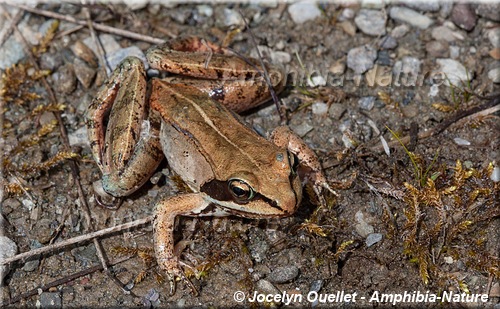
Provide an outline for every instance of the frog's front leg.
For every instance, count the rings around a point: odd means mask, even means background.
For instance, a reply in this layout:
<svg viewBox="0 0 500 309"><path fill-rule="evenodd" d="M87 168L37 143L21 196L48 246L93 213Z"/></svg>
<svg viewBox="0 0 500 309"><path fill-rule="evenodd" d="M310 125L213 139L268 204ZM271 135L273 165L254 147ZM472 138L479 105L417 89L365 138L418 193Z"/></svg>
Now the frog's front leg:
<svg viewBox="0 0 500 309"><path fill-rule="evenodd" d="M95 160L103 175L102 180L102 187L105 192L115 197L127 196L142 186L156 169L163 157L159 137L160 118L155 114L148 115L149 106L146 97L146 75L142 61L137 58L129 57L122 62L101 88L89 106L86 117L86 121L91 148ZM106 127L104 120L109 113L109 119Z"/></svg>
<svg viewBox="0 0 500 309"><path fill-rule="evenodd" d="M208 207L214 202L204 193L189 193L185 194L169 197L158 202L155 208L154 229L154 247L157 260L160 267L167 275L170 282L170 294L175 293L175 282L176 278L181 278L191 289L197 295L197 290L187 277L179 266L181 262L174 252L174 228L176 216L181 215L191 216L194 215L203 215L202 211Z"/></svg>
<svg viewBox="0 0 500 309"><path fill-rule="evenodd" d="M286 126L279 126L271 134L270 139L273 143L280 147L288 149L292 153L296 155L300 164L310 169L310 171L307 175L307 180L313 182L313 188L317 197L322 205L326 204L325 200L322 194L322 189L326 189L336 196L339 196L329 185L322 169L319 159L312 149L297 135Z"/></svg>

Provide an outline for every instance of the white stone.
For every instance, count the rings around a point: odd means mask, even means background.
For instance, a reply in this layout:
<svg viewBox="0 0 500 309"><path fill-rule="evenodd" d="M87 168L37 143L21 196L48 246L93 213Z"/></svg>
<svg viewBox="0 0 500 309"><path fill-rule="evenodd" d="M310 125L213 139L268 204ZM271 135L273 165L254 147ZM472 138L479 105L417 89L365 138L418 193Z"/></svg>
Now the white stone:
<svg viewBox="0 0 500 309"><path fill-rule="evenodd" d="M296 2L288 6L288 12L295 24L301 24L307 21L316 19L321 16L321 12L317 6L316 2L303 1L299 2Z"/></svg>
<svg viewBox="0 0 500 309"><path fill-rule="evenodd" d="M12 257L12 256L16 255L17 251L17 247L16 243L9 238L5 236L0 236L0 260L1 260ZM5 264L7 265L1 265L0 268L0 285L7 274L8 274L9 270L9 264Z"/></svg>
<svg viewBox="0 0 500 309"><path fill-rule="evenodd" d="M364 33L368 35L375 36L385 35L386 31L385 27L387 18L385 12L378 10L361 9L358 13L354 21L359 29Z"/></svg>
<svg viewBox="0 0 500 309"><path fill-rule="evenodd" d="M421 29L427 29L431 25L432 25L434 21L428 17L408 8L395 6L391 8L389 14L391 18L397 21L404 22Z"/></svg>
<svg viewBox="0 0 500 309"><path fill-rule="evenodd" d="M473 72L468 72L464 66L459 62L455 60L448 58L439 58L435 60L440 67L438 72L444 73L451 83L456 86L460 87L464 86L463 85L462 81L465 82L472 79Z"/></svg>
<svg viewBox="0 0 500 309"><path fill-rule="evenodd" d="M490 78L493 82L494 83L500 83L500 66L499 68L495 68L489 71L488 74L488 78Z"/></svg>
<svg viewBox="0 0 500 309"><path fill-rule="evenodd" d="M487 32L487 36L493 47L500 47L500 28L498 27L491 29Z"/></svg>
<svg viewBox="0 0 500 309"><path fill-rule="evenodd" d="M312 104L312 113L319 116L324 115L328 112L328 104L327 104L323 102L316 102Z"/></svg>

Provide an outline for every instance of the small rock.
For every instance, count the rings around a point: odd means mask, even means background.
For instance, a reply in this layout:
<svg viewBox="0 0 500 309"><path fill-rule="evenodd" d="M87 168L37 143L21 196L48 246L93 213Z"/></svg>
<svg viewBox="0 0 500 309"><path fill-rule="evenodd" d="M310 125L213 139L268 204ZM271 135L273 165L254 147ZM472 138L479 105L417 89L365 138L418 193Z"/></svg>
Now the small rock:
<svg viewBox="0 0 500 309"><path fill-rule="evenodd" d="M454 5L451 14L451 19L455 25L465 30L470 31L475 27L477 21L477 17L474 11L468 3L463 3L459 2Z"/></svg>
<svg viewBox="0 0 500 309"><path fill-rule="evenodd" d="M316 102L312 104L312 113L315 115L321 116L326 114L328 111L328 106L326 103L322 102Z"/></svg>
<svg viewBox="0 0 500 309"><path fill-rule="evenodd" d="M373 109L376 99L376 97L372 96L366 96L368 97L363 97L358 100L358 104L361 109L370 111L369 110Z"/></svg>
<svg viewBox="0 0 500 309"><path fill-rule="evenodd" d="M85 89L89 89L91 86L94 79L96 75L97 70L91 67L85 62L81 59L79 58L75 58L73 65L74 65L74 69L76 77Z"/></svg>
<svg viewBox="0 0 500 309"><path fill-rule="evenodd" d="M357 74L361 74L367 71L372 68L377 57L377 51L372 47L368 45L364 45L359 47L349 50L347 57L347 66L353 70Z"/></svg>
<svg viewBox="0 0 500 309"><path fill-rule="evenodd" d="M496 166L493 170L490 176L490 179L494 182L499 182L500 180L500 167Z"/></svg>
<svg viewBox="0 0 500 309"><path fill-rule="evenodd" d="M133 11L135 11L143 9L147 6L148 2L149 1L141 0L134 0L132 1L128 1L125 3L128 8Z"/></svg>
<svg viewBox="0 0 500 309"><path fill-rule="evenodd" d="M362 237L366 237L374 232L374 228L364 220L364 215L362 211L358 211L355 215L355 219L357 223L358 222L355 226L356 232Z"/></svg>
<svg viewBox="0 0 500 309"><path fill-rule="evenodd" d="M318 8L316 3L307 1L302 1L300 2L296 2L288 6L288 12L295 24L301 24L307 21L315 19L321 17L321 12Z"/></svg>
<svg viewBox="0 0 500 309"><path fill-rule="evenodd" d="M62 93L69 94L75 90L76 86L76 77L73 65L69 64L65 64L58 69L51 77L54 86L54 90L58 93Z"/></svg>
<svg viewBox="0 0 500 309"><path fill-rule="evenodd" d="M344 104L334 103L332 104L331 104L329 109L328 112L329 116L334 119L340 119L346 110L346 108Z"/></svg>
<svg viewBox="0 0 500 309"><path fill-rule="evenodd" d="M364 33L368 35L375 36L386 35L386 29L385 29L387 18L384 12L379 10L375 10L361 9L358 13L354 21L359 29Z"/></svg>
<svg viewBox="0 0 500 309"><path fill-rule="evenodd" d="M397 47L398 45L397 41L392 36L388 35L380 39L379 43L378 44L381 49L393 49Z"/></svg>
<svg viewBox="0 0 500 309"><path fill-rule="evenodd" d="M92 245L86 245L88 246L75 248L71 250L71 254L75 257L75 259L84 265L89 265L97 261L96 248Z"/></svg>
<svg viewBox="0 0 500 309"><path fill-rule="evenodd" d="M446 256L442 259L446 262L445 263L449 264L453 264L454 262L454 260L452 256Z"/></svg>
<svg viewBox="0 0 500 309"><path fill-rule="evenodd" d="M383 235L379 233L370 233L366 238L365 242L367 247L370 247L375 244L381 241L383 237Z"/></svg>
<svg viewBox="0 0 500 309"><path fill-rule="evenodd" d="M448 17L451 13L451 11L453 7L454 2L452 1L442 1L440 2L441 6L439 13L440 17L441 17L444 19L448 18Z"/></svg>
<svg viewBox="0 0 500 309"><path fill-rule="evenodd" d="M49 293L50 292L45 292L41 294L40 295L40 301L39 299L40 308L53 308L51 309L58 308L62 308L62 301L61 296L59 292L55 292Z"/></svg>
<svg viewBox="0 0 500 309"><path fill-rule="evenodd" d="M483 2L480 2L477 7L476 10L477 14L491 20L498 22L500 22L500 3L496 1L486 2L487 1Z"/></svg>
<svg viewBox="0 0 500 309"><path fill-rule="evenodd" d="M260 279L262 280L257 281L255 285L256 290L265 294L279 294L280 292L272 283L264 279Z"/></svg>
<svg viewBox="0 0 500 309"><path fill-rule="evenodd" d="M307 85L312 88L320 86L324 86L326 85L326 81L323 76L319 75L314 75L307 79Z"/></svg>
<svg viewBox="0 0 500 309"><path fill-rule="evenodd" d="M460 53L460 48L459 46L451 45L449 48L450 58L455 59L457 59L459 57Z"/></svg>
<svg viewBox="0 0 500 309"><path fill-rule="evenodd" d="M46 244L47 243L51 240L51 236L53 231L52 224L52 220L45 218L43 218L36 221L33 228L38 232L36 236L38 241L42 244Z"/></svg>
<svg viewBox="0 0 500 309"><path fill-rule="evenodd" d="M22 44L17 41L14 36L10 36L4 43L0 48L0 69L4 70L9 67L18 62L25 57L24 50Z"/></svg>
<svg viewBox="0 0 500 309"><path fill-rule="evenodd" d="M309 132L315 128L309 123L310 122L304 121L299 124L300 125L293 126L293 128L292 128L295 133L301 137L303 137Z"/></svg>
<svg viewBox="0 0 500 309"><path fill-rule="evenodd" d="M489 71L488 72L488 78L492 80L493 83L500 83L500 67L498 67L493 69Z"/></svg>
<svg viewBox="0 0 500 309"><path fill-rule="evenodd" d="M490 290L489 296L490 298L495 297L500 297L500 283L497 282L493 284Z"/></svg>
<svg viewBox="0 0 500 309"><path fill-rule="evenodd" d="M377 56L376 64L383 66L392 66L393 64L393 60L387 50L380 50L378 53L378 58Z"/></svg>
<svg viewBox="0 0 500 309"><path fill-rule="evenodd" d="M431 35L435 40L439 41L443 41L452 42L456 40L458 38L462 40L465 39L461 35L461 34L451 30L451 29L445 26L439 26L432 29Z"/></svg>
<svg viewBox="0 0 500 309"><path fill-rule="evenodd" d="M235 10L227 8L224 8L224 25L227 26L239 26L244 25L244 22L240 14Z"/></svg>
<svg viewBox="0 0 500 309"><path fill-rule="evenodd" d="M426 50L429 55L436 58L441 58L448 57L449 53L449 44L445 41L431 41L426 43Z"/></svg>
<svg viewBox="0 0 500 309"><path fill-rule="evenodd" d="M393 73L397 76L402 73L408 75L416 76L418 75L420 71L421 61L418 59L413 57L405 56L401 60L396 62L393 68Z"/></svg>
<svg viewBox="0 0 500 309"><path fill-rule="evenodd" d="M455 60L448 58L439 58L435 60L440 67L440 72L444 73L453 85L458 86L462 86L462 81L471 80L473 75L471 71L467 72L466 68L462 64Z"/></svg>
<svg viewBox="0 0 500 309"><path fill-rule="evenodd" d="M17 251L17 247L16 243L9 238L5 236L0 236L0 260L12 257L12 256L16 255ZM3 280L8 273L10 269L8 264L4 264L6 265L0 265L0 285L3 281Z"/></svg>
<svg viewBox="0 0 500 309"><path fill-rule="evenodd" d="M68 134L68 137L70 146L81 146L85 147L86 146L90 147L90 144L88 140L87 130L87 126L83 126L81 127L75 131Z"/></svg>
<svg viewBox="0 0 500 309"><path fill-rule="evenodd" d="M417 1L411 2L409 1L405 3L406 6L419 11L430 12L436 12L440 10L440 2L436 1Z"/></svg>
<svg viewBox="0 0 500 309"><path fill-rule="evenodd" d="M456 144L462 146L467 146L471 145L470 141L469 141L458 137L453 139Z"/></svg>
<svg viewBox="0 0 500 309"><path fill-rule="evenodd" d="M385 5L384 1L372 0L362 0L361 3L361 7L365 9L377 9L379 10L384 8L385 6Z"/></svg>
<svg viewBox="0 0 500 309"><path fill-rule="evenodd" d="M356 33L356 28L354 24L350 21L344 21L337 24L338 28L339 27L345 32L351 36L354 36Z"/></svg>
<svg viewBox="0 0 500 309"><path fill-rule="evenodd" d="M494 47L500 47L500 27L496 27L498 28L491 29L487 31L487 36L490 42L493 46Z"/></svg>
<svg viewBox="0 0 500 309"><path fill-rule="evenodd" d="M344 8L342 11L341 15L339 17L339 21L349 20L355 17L355 11L353 9L349 8Z"/></svg>
<svg viewBox="0 0 500 309"><path fill-rule="evenodd" d="M292 265L291 266L279 267L277 267L271 271L271 272L267 277L270 282L275 283L284 283L292 281L293 279L297 277L299 273L299 269L296 266Z"/></svg>
<svg viewBox="0 0 500 309"><path fill-rule="evenodd" d="M346 66L344 60L339 60L330 66L329 71L330 72L333 74L342 74L345 72Z"/></svg>
<svg viewBox="0 0 500 309"><path fill-rule="evenodd" d="M28 261L23 265L22 270L26 272L31 272L35 271L38 267L40 263L40 260L36 259Z"/></svg>
<svg viewBox="0 0 500 309"><path fill-rule="evenodd" d="M490 50L489 54L492 58L496 60L500 60L500 48L498 47L496 48L495 48L491 50Z"/></svg>
<svg viewBox="0 0 500 309"><path fill-rule="evenodd" d="M408 8L395 6L390 9L389 14L392 19L400 22L404 22L421 29L427 29L431 25L432 25L434 21L426 16Z"/></svg>
<svg viewBox="0 0 500 309"><path fill-rule="evenodd" d="M410 29L408 25L406 24L402 24L397 26L391 31L390 35L394 38L397 39L399 39L403 37L407 34Z"/></svg>
<svg viewBox="0 0 500 309"><path fill-rule="evenodd" d="M323 286L324 282L325 281L320 279L312 282L310 287L309 291L319 292Z"/></svg>
<svg viewBox="0 0 500 309"><path fill-rule="evenodd" d="M211 17L213 14L213 10L212 6L204 4L203 4L196 6L198 13L207 17Z"/></svg>

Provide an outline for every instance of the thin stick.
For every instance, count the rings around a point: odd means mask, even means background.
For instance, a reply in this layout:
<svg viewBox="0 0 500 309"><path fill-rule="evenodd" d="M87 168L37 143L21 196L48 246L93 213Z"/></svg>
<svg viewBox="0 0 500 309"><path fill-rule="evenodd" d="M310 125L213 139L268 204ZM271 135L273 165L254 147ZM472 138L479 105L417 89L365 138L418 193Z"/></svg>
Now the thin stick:
<svg viewBox="0 0 500 309"><path fill-rule="evenodd" d="M105 70L104 71L107 77L107 72L106 67L109 67L110 71L111 69L105 59L104 55L105 53L101 43L96 34L94 27L93 28L90 12L88 8L84 6L84 12L87 19L87 27L89 28L91 35L92 40L93 40L97 50L98 57L100 64L101 68Z"/></svg>
<svg viewBox="0 0 500 309"><path fill-rule="evenodd" d="M97 30L137 40L159 45L165 43L165 40L125 30L120 29L97 23L91 22L93 27ZM77 24L87 26L87 21L79 20L70 16L64 15L46 10L42 10L35 8L30 7L25 5L9 3L8 5L14 7L20 8L24 10L35 14L40 15L51 18L58 19Z"/></svg>
<svg viewBox="0 0 500 309"><path fill-rule="evenodd" d="M128 229L134 228L143 225L148 224L152 221L153 217L152 216L137 220L131 222L108 228L97 231L65 240L55 244L28 251L14 256L9 258L0 260L0 266L3 265L9 264L16 261L25 259L59 249L78 243L83 242L117 232Z"/></svg>
<svg viewBox="0 0 500 309"><path fill-rule="evenodd" d="M28 291L16 296L4 303L0 303L0 307L5 307L13 304L18 302L23 299L34 296L38 294L40 290L42 291L46 291L53 287L55 287L67 283L76 279L95 272L103 269L102 265L96 265L91 267L73 274L67 276L57 280L51 282L43 286L34 288ZM110 267L121 263L131 258L132 257L123 257L119 259L110 263Z"/></svg>
<svg viewBox="0 0 500 309"><path fill-rule="evenodd" d="M11 33L13 29L13 25L18 23L21 18L24 14L23 10L19 10L16 14L12 19L11 23L9 25L5 30L0 37L0 47L3 45Z"/></svg>

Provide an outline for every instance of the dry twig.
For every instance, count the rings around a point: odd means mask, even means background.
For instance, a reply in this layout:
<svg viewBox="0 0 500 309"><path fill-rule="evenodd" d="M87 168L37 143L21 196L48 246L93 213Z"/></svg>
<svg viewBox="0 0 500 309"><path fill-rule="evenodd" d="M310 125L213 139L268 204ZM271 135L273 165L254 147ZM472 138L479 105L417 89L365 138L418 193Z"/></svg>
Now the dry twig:
<svg viewBox="0 0 500 309"><path fill-rule="evenodd" d="M125 37L158 45L164 43L165 41L161 39L129 31L108 26L93 22L91 22L92 26L97 30L113 34L119 35ZM20 4L14 4L12 3L8 5L15 7L20 8L31 13L44 16L51 18L63 20L80 25L87 26L87 21L79 20L73 17L66 15L59 14L51 11L43 10Z"/></svg>

